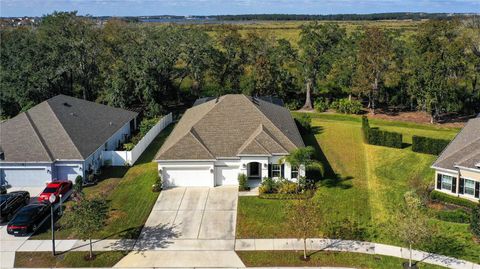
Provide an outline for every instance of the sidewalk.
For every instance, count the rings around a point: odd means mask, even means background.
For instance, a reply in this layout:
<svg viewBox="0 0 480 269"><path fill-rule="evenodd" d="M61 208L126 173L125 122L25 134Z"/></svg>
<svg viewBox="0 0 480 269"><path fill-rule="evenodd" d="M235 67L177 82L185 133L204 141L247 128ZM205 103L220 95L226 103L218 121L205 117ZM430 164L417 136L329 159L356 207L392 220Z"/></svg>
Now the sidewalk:
<svg viewBox="0 0 480 269"><path fill-rule="evenodd" d="M312 238L307 240L307 244L308 250L320 250L335 251L350 252L391 256L405 259L409 259L409 252L408 248L404 248L377 243L349 240ZM303 250L303 242L297 239L237 239L235 243L235 251L256 251L279 250ZM424 263L432 264L457 269L480 269L480 265L470 262L454 258L436 254L428 253L423 251L413 250L412 256L414 260Z"/></svg>

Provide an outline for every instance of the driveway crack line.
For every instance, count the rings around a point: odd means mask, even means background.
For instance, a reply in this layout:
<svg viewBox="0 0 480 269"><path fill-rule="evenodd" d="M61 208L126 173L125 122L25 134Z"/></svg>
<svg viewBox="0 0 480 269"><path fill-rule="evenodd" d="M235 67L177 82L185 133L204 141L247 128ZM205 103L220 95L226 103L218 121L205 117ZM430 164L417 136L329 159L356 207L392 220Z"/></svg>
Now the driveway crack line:
<svg viewBox="0 0 480 269"><path fill-rule="evenodd" d="M209 188L207 193L207 197L206 197L202 213L202 216L201 221L199 226L197 235L197 239L199 239L199 236L203 222L206 209L206 207L209 197L210 191L211 189Z"/></svg>

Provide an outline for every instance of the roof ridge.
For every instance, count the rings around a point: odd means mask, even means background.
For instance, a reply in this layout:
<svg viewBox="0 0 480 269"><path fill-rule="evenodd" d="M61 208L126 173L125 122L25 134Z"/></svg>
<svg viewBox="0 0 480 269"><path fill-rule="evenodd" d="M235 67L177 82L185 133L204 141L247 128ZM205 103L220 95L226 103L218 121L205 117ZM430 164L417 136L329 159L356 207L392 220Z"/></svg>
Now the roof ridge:
<svg viewBox="0 0 480 269"><path fill-rule="evenodd" d="M155 157L156 158L163 153L174 147L176 143L186 136L195 125L209 113L214 108L224 99L220 97L218 101L215 101L215 104L209 109L205 112L203 116L198 118L195 122L191 124L192 127L186 132L182 135L178 136L178 138L177 138L171 142L169 146L165 148L161 147L159 151L157 153ZM212 99L212 100L190 108L186 110L186 111L183 115L188 111L190 111L194 108L197 108L205 105L217 99ZM209 150L207 149L208 152L213 156ZM203 144L203 143L199 141L199 142ZM163 144L166 145L166 143Z"/></svg>
<svg viewBox="0 0 480 269"><path fill-rule="evenodd" d="M276 143L283 149L287 152L289 151L283 147L279 141L275 138L267 128L262 128L263 131Z"/></svg>
<svg viewBox="0 0 480 269"><path fill-rule="evenodd" d="M58 118L55 112L50 105L50 103L48 102L50 99L45 101L47 104L48 109L50 110L57 121L61 127L61 128L65 134L66 134L70 141L73 146L79 155L80 156L84 157L80 152L76 145L73 141L71 136L70 135L65 129L63 125ZM60 95L62 95L61 93Z"/></svg>
<svg viewBox="0 0 480 269"><path fill-rule="evenodd" d="M246 95L242 94L241 94L246 100L247 98L248 103L258 111L262 116L263 117L275 127L281 134L283 136L292 144L294 148L296 148L298 147L289 137L285 135L283 131L278 128L261 110L252 103L252 102ZM263 100L258 99L258 100L263 101ZM267 101L266 103L268 103Z"/></svg>
<svg viewBox="0 0 480 269"><path fill-rule="evenodd" d="M39 139L40 143L50 159L52 162L54 159L49 149L46 145L45 142L41 136L39 135L38 130L36 126L30 116L27 109L27 111L24 112L27 119L35 134L38 139Z"/></svg>
<svg viewBox="0 0 480 269"><path fill-rule="evenodd" d="M254 138L256 138L263 128L263 124L261 122L259 125L252 133L240 148L238 149L237 154L237 155L241 153L251 142L257 140ZM268 149L267 151L262 145L262 149L263 147L268 153ZM258 142L257 143L258 145Z"/></svg>
<svg viewBox="0 0 480 269"><path fill-rule="evenodd" d="M197 133L194 129L194 127L192 127L189 132L189 133L193 134L192 135L200 144L209 154L214 160L215 158L215 157L210 150L206 146L200 138Z"/></svg>

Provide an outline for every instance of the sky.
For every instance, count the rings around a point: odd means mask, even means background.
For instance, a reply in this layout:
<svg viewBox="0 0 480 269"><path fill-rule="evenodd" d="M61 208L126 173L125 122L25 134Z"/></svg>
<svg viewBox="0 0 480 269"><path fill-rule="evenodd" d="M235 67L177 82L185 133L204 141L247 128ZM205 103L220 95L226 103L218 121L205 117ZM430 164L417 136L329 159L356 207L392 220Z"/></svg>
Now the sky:
<svg viewBox="0 0 480 269"><path fill-rule="evenodd" d="M427 12L462 13L480 13L480 0L354 0L236 0L0 0L0 16L4 17L19 16L39 16L52 13L54 11L71 11L76 10L81 15L103 16L101 15L115 16L175 15L214 15L268 13L309 14L325 14L354 13L358 14L392 12Z"/></svg>

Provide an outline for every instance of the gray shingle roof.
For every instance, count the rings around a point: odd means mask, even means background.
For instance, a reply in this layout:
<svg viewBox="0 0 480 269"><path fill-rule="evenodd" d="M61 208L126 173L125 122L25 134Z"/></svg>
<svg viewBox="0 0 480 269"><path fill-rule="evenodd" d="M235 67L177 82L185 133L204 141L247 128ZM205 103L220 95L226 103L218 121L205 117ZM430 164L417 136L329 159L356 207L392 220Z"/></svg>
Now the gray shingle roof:
<svg viewBox="0 0 480 269"><path fill-rule="evenodd" d="M240 155L261 155L284 154L298 147L305 146L289 110L284 107L267 101L238 94L230 94L201 103L187 110L184 115L157 154L156 160L178 160L211 159L226 157L236 157Z"/></svg>
<svg viewBox="0 0 480 269"><path fill-rule="evenodd" d="M54 160L83 160L89 156L109 139L118 130L137 116L137 113L92 102L63 95L59 95L41 103L25 112L21 113L13 118L1 123L0 128L0 145L3 149L5 154L5 162L50 162Z"/></svg>
<svg viewBox="0 0 480 269"><path fill-rule="evenodd" d="M465 127L461 131L440 155L432 166L435 167L452 170L455 170L456 166L460 166L464 167L477 169L476 164L480 163L480 118L477 117L468 121Z"/></svg>

